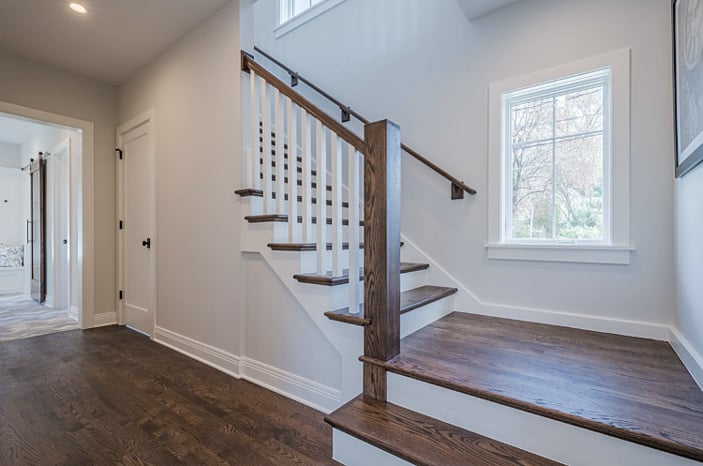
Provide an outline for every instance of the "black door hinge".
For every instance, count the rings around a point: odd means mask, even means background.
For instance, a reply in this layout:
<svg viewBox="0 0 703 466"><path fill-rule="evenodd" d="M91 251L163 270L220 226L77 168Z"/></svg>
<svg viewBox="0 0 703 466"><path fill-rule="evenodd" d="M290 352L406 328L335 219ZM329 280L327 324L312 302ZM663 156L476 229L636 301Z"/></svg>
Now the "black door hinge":
<svg viewBox="0 0 703 466"><path fill-rule="evenodd" d="M122 220L119 220L119 230L123 230L124 226L122 225L124 225Z"/></svg>
<svg viewBox="0 0 703 466"><path fill-rule="evenodd" d="M120 290L119 293L119 300L123 300L124 293L123 290Z"/></svg>
<svg viewBox="0 0 703 466"><path fill-rule="evenodd" d="M115 149L115 150L117 153L120 160L124 159L123 158L123 151L120 149Z"/></svg>

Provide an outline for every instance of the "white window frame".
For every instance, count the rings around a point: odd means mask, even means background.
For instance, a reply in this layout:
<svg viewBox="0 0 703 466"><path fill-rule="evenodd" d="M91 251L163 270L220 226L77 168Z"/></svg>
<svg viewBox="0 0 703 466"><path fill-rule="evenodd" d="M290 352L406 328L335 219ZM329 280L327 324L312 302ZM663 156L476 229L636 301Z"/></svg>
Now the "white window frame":
<svg viewBox="0 0 703 466"><path fill-rule="evenodd" d="M290 0L276 0L276 14L278 26L274 28L274 37L277 39L294 30L311 20L344 2L346 0L323 0L313 5L302 12L283 21L283 12L287 7L282 3L289 3Z"/></svg>
<svg viewBox="0 0 703 466"><path fill-rule="evenodd" d="M631 254L635 249L630 242L630 188L629 173L630 151L630 49L621 49L523 76L491 84L489 94L489 190L488 241L486 246L489 259L616 264L629 264ZM610 71L609 99L610 107L604 113L604 135L611 137L605 140L604 167L604 236L602 240L564 241L542 240L509 240L506 236L506 222L510 211L505 188L509 182L511 155L505 151L509 128L509 115L505 114L507 106L505 96L509 94L516 95L520 90L534 88L544 85L547 90L550 83L584 75L606 69ZM610 128L605 127L609 122Z"/></svg>

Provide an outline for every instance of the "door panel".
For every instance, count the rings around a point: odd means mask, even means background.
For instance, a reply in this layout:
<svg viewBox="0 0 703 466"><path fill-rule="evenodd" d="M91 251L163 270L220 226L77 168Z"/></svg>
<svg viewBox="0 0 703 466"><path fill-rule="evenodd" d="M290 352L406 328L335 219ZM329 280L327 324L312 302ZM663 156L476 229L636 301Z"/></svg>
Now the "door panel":
<svg viewBox="0 0 703 466"><path fill-rule="evenodd" d="M125 134L122 139L123 144L122 191L123 213L123 255L122 259L123 269L123 323L148 335L153 335L155 290L154 275L154 221L153 150L149 123L145 123Z"/></svg>
<svg viewBox="0 0 703 466"><path fill-rule="evenodd" d="M39 159L31 163L30 170L31 194L31 211L30 215L31 239L31 295L32 299L39 303L44 303L46 298L46 262L45 253L46 249L45 224L45 208L46 162L42 159L40 154Z"/></svg>

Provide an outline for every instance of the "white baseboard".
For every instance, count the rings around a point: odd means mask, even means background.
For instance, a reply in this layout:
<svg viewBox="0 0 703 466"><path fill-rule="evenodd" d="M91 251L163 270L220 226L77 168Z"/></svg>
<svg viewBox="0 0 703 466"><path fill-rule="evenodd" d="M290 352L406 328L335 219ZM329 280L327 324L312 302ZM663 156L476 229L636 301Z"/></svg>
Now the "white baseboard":
<svg viewBox="0 0 703 466"><path fill-rule="evenodd" d="M339 390L329 387L286 371L246 357L241 357L204 343L157 326L154 331L154 341L181 353L236 378L244 379L322 412L328 413L337 408L341 402L341 394Z"/></svg>
<svg viewBox="0 0 703 466"><path fill-rule="evenodd" d="M703 390L703 357L680 332L679 330L674 327L670 328L670 335L669 340L671 345L693 378L701 389Z"/></svg>
<svg viewBox="0 0 703 466"><path fill-rule="evenodd" d="M94 327L101 327L106 326L113 325L117 324L117 316L116 312L110 312L106 313L96 314L94 317Z"/></svg>
<svg viewBox="0 0 703 466"><path fill-rule="evenodd" d="M341 404L341 394L340 390L332 388L297 375L245 357L241 363L241 373L243 378L263 387L311 407L328 415Z"/></svg>
<svg viewBox="0 0 703 466"><path fill-rule="evenodd" d="M77 306L69 306L67 310L68 317L77 321L79 320L79 310Z"/></svg>
<svg viewBox="0 0 703 466"><path fill-rule="evenodd" d="M459 290L456 296L457 311L497 317L601 332L666 341L669 339L669 324L663 324L573 313L547 309L533 308L488 302L482 300L404 235L402 239L406 244L406 248L412 248L424 257L422 261L430 263L430 271L440 274L443 278L446 286L453 286Z"/></svg>
<svg viewBox="0 0 703 466"><path fill-rule="evenodd" d="M236 378L241 378L240 368L241 364L241 358L225 351L158 326L154 330L154 341L192 358Z"/></svg>

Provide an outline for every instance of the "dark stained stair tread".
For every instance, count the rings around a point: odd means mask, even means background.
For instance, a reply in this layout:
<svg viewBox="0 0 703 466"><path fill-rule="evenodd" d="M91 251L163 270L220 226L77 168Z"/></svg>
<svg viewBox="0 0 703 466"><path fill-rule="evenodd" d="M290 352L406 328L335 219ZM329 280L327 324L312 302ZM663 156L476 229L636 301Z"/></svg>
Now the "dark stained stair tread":
<svg viewBox="0 0 703 466"><path fill-rule="evenodd" d="M388 371L566 423L698 461L703 461L703 393L667 342L463 313L453 313L401 340L401 353L386 363L362 356L361 360L384 368Z"/></svg>
<svg viewBox="0 0 703 466"><path fill-rule="evenodd" d="M458 291L455 288L426 285L400 293L400 313L403 314L446 297L453 295ZM356 325L369 325L369 320L364 317L363 302L357 315L349 312L349 307L333 311L328 311L323 314L330 319Z"/></svg>
<svg viewBox="0 0 703 466"><path fill-rule="evenodd" d="M317 251L317 243L269 243L268 247L275 251ZM349 250L349 243L345 241L342 245L342 250ZM332 249L332 243L328 242L326 245L326 250L331 251ZM360 249L364 249L364 243L360 243ZM405 244L401 241L401 247Z"/></svg>
<svg viewBox="0 0 703 466"><path fill-rule="evenodd" d="M423 466L457 466L461 465L484 466L555 466L561 464L534 454L390 403L367 399L360 396L340 408L324 419L335 428L411 463Z"/></svg>
<svg viewBox="0 0 703 466"><path fill-rule="evenodd" d="M288 222L288 216L279 214L267 214L265 215L260 215L246 216L245 219L250 223L280 222ZM332 225L332 218L326 218L326 225ZM349 220L347 219L342 219L342 225L349 225ZM302 216L298 216L297 223L302 223L303 221ZM312 217L312 224L317 224L317 217ZM359 221L359 226L363 227L364 225L363 221Z"/></svg>
<svg viewBox="0 0 703 466"><path fill-rule="evenodd" d="M256 189L247 188L243 189L237 190L234 193L242 197L263 197L263 191ZM349 208L349 203L343 200L342 205L343 208ZM317 197L311 198L311 203L316 206L317 203ZM326 206L333 206L332 200L328 199L326 201ZM297 203L302 203L302 196L298 195L297 198ZM287 201L289 198L289 194L284 194L284 199ZM274 191L272 194L272 198L275 199L278 197Z"/></svg>
<svg viewBox="0 0 703 466"><path fill-rule="evenodd" d="M348 270L345 270L342 276L333 276L331 271L324 275L314 274L297 274L292 277L300 282L328 286L334 286L349 283L349 277ZM400 273L403 274L427 269L430 264L416 263L411 263L401 262L400 267ZM360 271L360 280L363 280L363 267Z"/></svg>
<svg viewBox="0 0 703 466"><path fill-rule="evenodd" d="M316 182L312 182L311 184L311 188L313 189L317 189L317 185L318 186ZM297 180L297 185L302 188L303 184L302 180ZM332 191L332 186L328 185L326 187L327 192L328 191ZM284 183L288 184L288 178L287 175L284 179ZM272 181L275 182L276 180L276 176L272 174ZM263 179L263 175L264 174L260 175L260 179Z"/></svg>

